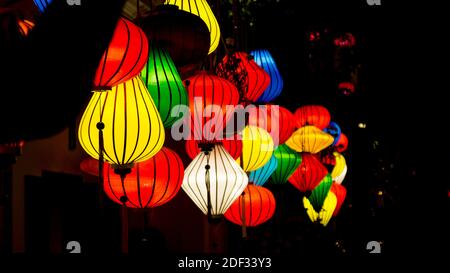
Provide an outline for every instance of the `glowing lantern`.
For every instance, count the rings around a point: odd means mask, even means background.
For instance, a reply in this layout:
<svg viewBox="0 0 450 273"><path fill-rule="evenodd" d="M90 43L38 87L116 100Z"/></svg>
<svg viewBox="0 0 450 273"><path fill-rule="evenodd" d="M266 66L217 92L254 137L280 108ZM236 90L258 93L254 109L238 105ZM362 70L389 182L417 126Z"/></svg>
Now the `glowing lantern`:
<svg viewBox="0 0 450 273"><path fill-rule="evenodd" d="M335 46L343 48L349 48L353 47L356 43L356 40L353 34L349 33L345 33L334 39L334 42Z"/></svg>
<svg viewBox="0 0 450 273"><path fill-rule="evenodd" d="M305 126L298 129L291 136L286 142L286 145L298 152L307 152L315 154L321 151L332 144L334 140L332 136L322 131L314 126Z"/></svg>
<svg viewBox="0 0 450 273"><path fill-rule="evenodd" d="M274 152L273 155L278 161L277 168L271 176L271 184L282 184L286 183L288 179L298 167L302 160L300 155L296 152L288 147L288 146L284 144L279 146Z"/></svg>
<svg viewBox="0 0 450 273"><path fill-rule="evenodd" d="M345 187L339 184L335 183L333 183L331 189L330 188L330 193L334 193L337 199L337 202L336 207L333 213L333 216L337 216L337 215L339 212L346 197L346 195L347 191Z"/></svg>
<svg viewBox="0 0 450 273"><path fill-rule="evenodd" d="M242 144L241 140L236 139L232 139L230 140L226 139L222 141L220 141L224 147L227 152L235 159L236 159L241 155L242 151ZM187 140L185 145L186 147L186 151L188 155L191 159L195 158L201 151L201 150L198 145L198 142L194 140Z"/></svg>
<svg viewBox="0 0 450 273"><path fill-rule="evenodd" d="M243 52L236 52L231 55L226 55L216 68L216 74L230 81L237 86L240 92L242 102L255 102L262 94L266 90L270 83L270 76L262 68L258 66L254 60L251 60L247 54Z"/></svg>
<svg viewBox="0 0 450 273"><path fill-rule="evenodd" d="M254 57L254 61L269 74L270 78L270 84L268 87L258 99L258 102L265 103L269 102L273 100L279 96L283 88L284 83L276 64L273 58L268 50L256 50L249 53Z"/></svg>
<svg viewBox="0 0 450 273"><path fill-rule="evenodd" d="M245 223L246 226L253 227L262 224L271 218L275 211L276 204L275 199L271 191L266 188L249 184L246 188L243 193L229 208L224 215L226 219L238 225L242 225Z"/></svg>
<svg viewBox="0 0 450 273"><path fill-rule="evenodd" d="M318 128L322 130L326 128L329 124L331 119L329 111L325 107L318 105L305 105L307 106L302 106L297 109L294 114L297 127L298 128L302 127L306 125L313 125Z"/></svg>
<svg viewBox="0 0 450 273"><path fill-rule="evenodd" d="M223 129L226 125L227 121L232 117L233 109L227 109L227 105L237 106L239 99L239 94L237 89L233 84L226 80L217 76L207 74L205 71L200 73L184 81L188 91L190 114L191 112L190 128L195 140L202 141L213 141L222 139ZM184 122L190 122L186 118Z"/></svg>
<svg viewBox="0 0 450 273"><path fill-rule="evenodd" d="M355 92L355 85L351 82L340 82L338 85L338 89L345 95L347 96Z"/></svg>
<svg viewBox="0 0 450 273"><path fill-rule="evenodd" d="M204 214L210 217L222 216L235 200L241 195L248 183L248 178L246 174L235 161L226 151L222 145L217 144L210 148L205 148L189 165L186 169L184 179L182 184L182 188L185 192Z"/></svg>
<svg viewBox="0 0 450 273"><path fill-rule="evenodd" d="M329 174L324 177L324 178L319 184L311 193L311 194L308 198L315 210L318 211L323 205L323 203L328 194L333 183L331 176Z"/></svg>
<svg viewBox="0 0 450 273"><path fill-rule="evenodd" d="M166 0L165 3L167 5L176 5L182 10L189 12L200 17L206 24L209 30L210 34L210 43L209 54L215 51L219 43L220 39L220 30L219 25L209 5L206 0Z"/></svg>
<svg viewBox="0 0 450 273"><path fill-rule="evenodd" d="M347 136L343 133L341 133L341 137L340 138L336 144L335 146L337 151L340 153L344 152L347 149L348 145L348 140Z"/></svg>
<svg viewBox="0 0 450 273"><path fill-rule="evenodd" d="M40 12L43 13L47 7L52 1L53 3L53 0L33 0L35 5L36 5Z"/></svg>
<svg viewBox="0 0 450 273"><path fill-rule="evenodd" d="M302 192L306 192L311 191L317 186L328 173L326 168L321 164L320 160L313 155L306 153L301 153L301 163L298 167L288 179L289 182L299 190Z"/></svg>
<svg viewBox="0 0 450 273"><path fill-rule="evenodd" d="M99 133L102 132L103 136L103 153L105 160L112 164L123 166L127 166L135 162L143 161L153 156L162 148L165 138L165 134L161 119L150 95L143 82L138 76L126 82L113 87L111 91L103 92L94 92L92 97L82 117L79 127L79 140L82 147L90 156L96 159L100 157Z"/></svg>
<svg viewBox="0 0 450 273"><path fill-rule="evenodd" d="M270 159L273 153L274 146L273 141L269 133L265 130L261 128L253 126L247 126L241 131L242 145L242 153L241 157L236 160L242 166L243 170L247 172L259 169L267 163Z"/></svg>
<svg viewBox="0 0 450 273"><path fill-rule="evenodd" d="M335 157L335 164L333 169L331 173L331 175L333 179L334 180L341 175L342 175L343 172L346 171L346 161L343 155L337 152L333 152L333 156Z"/></svg>
<svg viewBox="0 0 450 273"><path fill-rule="evenodd" d="M28 20L21 20L19 19L17 23L18 23L19 28L20 32L24 37L27 36L32 29L35 25L34 23Z"/></svg>
<svg viewBox="0 0 450 273"><path fill-rule="evenodd" d="M278 165L278 160L272 155L271 159L262 167L249 173L248 175L249 179L249 182L251 182L257 186L263 186L267 181L276 169Z"/></svg>
<svg viewBox="0 0 450 273"><path fill-rule="evenodd" d="M330 191L322 205L318 214L310 202L308 198L304 197L303 200L303 204L311 221L316 223L317 222L323 225L324 226L326 226L329 222L330 221L337 204L337 197L331 192Z"/></svg>
<svg viewBox="0 0 450 273"><path fill-rule="evenodd" d="M344 180L348 170L347 166L344 166L343 170L342 171L339 175L334 178L334 182L336 182L338 184L342 184L343 180Z"/></svg>
<svg viewBox="0 0 450 273"><path fill-rule="evenodd" d="M328 126L328 127L323 130L325 132L331 135L334 139L332 146L335 146L339 140L340 138L341 133L341 129L339 125L335 122L331 121Z"/></svg>
<svg viewBox="0 0 450 273"><path fill-rule="evenodd" d="M184 166L179 156L174 152L167 148L162 148L155 156L141 163L137 163L123 181L120 177L110 165L106 163L104 170L104 183L103 187L106 194L110 199L119 204L125 203L126 206L133 208L151 208L159 206L171 200L177 194L180 189L184 172Z"/></svg>
<svg viewBox="0 0 450 273"><path fill-rule="evenodd" d="M118 21L112 39L101 60L100 60L94 80L94 86L93 90L109 90L113 86L120 84L138 75L141 71L148 60L148 41L146 35L140 28L130 21L122 17Z"/></svg>
<svg viewBox="0 0 450 273"><path fill-rule="evenodd" d="M148 62L140 74L142 79L146 85L148 90L154 101L162 120L164 127L167 128L173 125L173 123L180 119L181 109L180 105L188 105L188 98L186 90L172 60L167 51L159 47L155 42L151 42Z"/></svg>
<svg viewBox="0 0 450 273"><path fill-rule="evenodd" d="M86 158L80 162L80 170L84 172L85 173L95 176L98 176L99 174L99 161L91 157L87 158Z"/></svg>

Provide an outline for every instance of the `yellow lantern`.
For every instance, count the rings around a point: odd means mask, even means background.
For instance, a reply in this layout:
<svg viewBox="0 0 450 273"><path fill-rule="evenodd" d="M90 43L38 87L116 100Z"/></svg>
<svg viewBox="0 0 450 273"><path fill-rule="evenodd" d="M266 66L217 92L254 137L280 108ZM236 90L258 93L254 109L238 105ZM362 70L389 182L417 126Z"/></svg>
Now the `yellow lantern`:
<svg viewBox="0 0 450 273"><path fill-rule="evenodd" d="M164 4L170 5L174 5L178 6L180 10L184 10L200 17L206 24L209 30L210 34L210 45L209 54L215 51L218 46L220 39L220 30L219 25L215 16L206 0L166 0Z"/></svg>
<svg viewBox="0 0 450 273"><path fill-rule="evenodd" d="M324 132L316 127L311 125L307 125L300 128L292 134L292 136L286 141L286 145L298 152L308 152L314 154L319 152L332 144L334 140L332 136Z"/></svg>
<svg viewBox="0 0 450 273"><path fill-rule="evenodd" d="M335 165L331 173L331 174L333 181L337 182L337 183L341 184L346 175L347 169L346 161L343 155L338 152L334 151L333 154L335 158Z"/></svg>
<svg viewBox="0 0 450 273"><path fill-rule="evenodd" d="M318 222L324 226L326 226L329 222L332 216L337 204L337 199L336 195L332 192L330 191L324 201L324 203L319 213L316 212L313 207L308 198L304 197L303 200L303 204L311 221L314 222Z"/></svg>
<svg viewBox="0 0 450 273"><path fill-rule="evenodd" d="M165 136L164 128L158 111L149 93L142 80L137 76L123 83L113 87L110 91L93 92L92 97L83 115L80 123L78 135L81 146L92 158L100 159L100 141L103 141L103 155L105 160L111 164L120 166L128 169L135 162L143 161L150 158L158 152L162 147L164 142ZM98 137L101 133L102 137Z"/></svg>
<svg viewBox="0 0 450 273"><path fill-rule="evenodd" d="M253 171L262 167L269 161L273 153L274 147L273 139L269 133L265 130L261 128L254 126L247 126L241 131L242 143L242 154L240 158L237 159L237 161L243 169L244 171L248 172ZM241 163L241 157L243 160Z"/></svg>

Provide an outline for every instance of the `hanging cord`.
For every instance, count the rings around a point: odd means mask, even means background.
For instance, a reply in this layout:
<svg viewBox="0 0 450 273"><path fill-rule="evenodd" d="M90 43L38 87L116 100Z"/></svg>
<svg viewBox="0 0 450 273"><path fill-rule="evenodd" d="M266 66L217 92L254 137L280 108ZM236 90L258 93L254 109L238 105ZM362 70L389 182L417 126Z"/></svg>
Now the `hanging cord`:
<svg viewBox="0 0 450 273"><path fill-rule="evenodd" d="M129 239L128 212L126 204L128 202L128 198L125 191L125 186L124 186L126 175L130 173L131 172L131 168L122 168L118 167L113 171L120 176L122 187L124 190L124 194L120 199L122 206L122 254L128 254L129 246L128 241Z"/></svg>
<svg viewBox="0 0 450 273"><path fill-rule="evenodd" d="M136 14L137 12L135 19L136 20L140 19L141 15L140 17L140 0L136 0Z"/></svg>
<svg viewBox="0 0 450 273"><path fill-rule="evenodd" d="M245 212L246 214L245 205L245 192L246 191L242 192L241 197L242 215L241 213L242 227L242 237L244 240L247 239L247 230L246 219Z"/></svg>
<svg viewBox="0 0 450 273"><path fill-rule="evenodd" d="M211 213L212 207L211 201L210 184L210 167L209 163L210 157L210 151L206 151L203 153L205 153L207 160L205 167L205 180L207 192L207 214L209 221L212 217L212 211Z"/></svg>

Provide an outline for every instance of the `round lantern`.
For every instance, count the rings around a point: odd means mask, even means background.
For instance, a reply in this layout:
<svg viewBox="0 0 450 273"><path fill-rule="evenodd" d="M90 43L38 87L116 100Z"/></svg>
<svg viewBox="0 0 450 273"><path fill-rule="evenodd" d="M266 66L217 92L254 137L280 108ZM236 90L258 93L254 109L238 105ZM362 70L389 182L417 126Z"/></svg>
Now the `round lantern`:
<svg viewBox="0 0 450 273"><path fill-rule="evenodd" d="M183 164L179 156L174 152L167 148L162 148L155 156L143 162L136 164L123 181L121 178L109 164L105 163L104 172L104 183L103 187L106 194L110 199L117 203L121 204L125 203L126 207L137 208L151 208L159 206L171 200L177 194L180 189L184 172Z"/></svg>
<svg viewBox="0 0 450 273"><path fill-rule="evenodd" d="M159 5L144 18L139 23L149 38L157 42L162 48L166 49L182 76L194 70L198 69L208 54L210 46L210 34L207 26L202 19L195 15L185 11L181 10L176 6L170 5Z"/></svg>
<svg viewBox="0 0 450 273"><path fill-rule="evenodd" d="M336 180L336 178L342 175L345 170L346 173L346 161L343 155L337 152L333 152L333 155L335 159L335 164L332 170L331 175L334 181ZM345 178L345 175L344 176Z"/></svg>
<svg viewBox="0 0 450 273"><path fill-rule="evenodd" d="M328 126L328 127L323 130L325 132L331 135L334 139L332 146L335 146L339 140L340 138L341 133L341 129L339 125L335 122L331 121Z"/></svg>
<svg viewBox="0 0 450 273"><path fill-rule="evenodd" d="M185 85L188 91L190 114L191 118L183 121L190 123L190 129L192 133L191 137L198 141L214 141L223 139L223 130L233 114L233 109L229 109L228 105L236 106L239 101L239 94L237 89L231 82L219 77L202 72L185 80Z"/></svg>
<svg viewBox="0 0 450 273"><path fill-rule="evenodd" d="M286 141L286 145L298 152L307 152L315 154L321 151L326 148L332 144L334 140L332 136L326 133L314 126L303 126L293 133L290 138Z"/></svg>
<svg viewBox="0 0 450 273"><path fill-rule="evenodd" d="M339 184L335 183L333 183L330 190L330 193L334 193L337 199L337 202L336 207L333 213L333 216L337 216L337 215L339 212L346 197L346 195L347 191L345 187Z"/></svg>
<svg viewBox="0 0 450 273"><path fill-rule="evenodd" d="M329 223L337 205L337 197L331 192L329 192L323 203L323 205L320 209L318 214L316 210L315 210L308 198L304 197L303 200L303 204L311 221L315 223L319 223L325 226Z"/></svg>
<svg viewBox="0 0 450 273"><path fill-rule="evenodd" d="M264 90L263 94L256 100L260 103L266 103L272 101L280 95L283 88L284 83L276 64L272 56L268 50L255 50L250 53L253 57L255 62L269 74L270 78L270 83L268 87Z"/></svg>
<svg viewBox="0 0 450 273"><path fill-rule="evenodd" d="M266 90L270 83L270 76L260 67L244 52L236 52L230 55L226 55L217 66L216 70L216 74L227 79L237 86L241 95L241 101L246 102L255 102L262 94Z"/></svg>
<svg viewBox="0 0 450 273"><path fill-rule="evenodd" d="M152 97L160 115L165 128L172 126L174 122L180 119L182 110L179 106L182 105L186 106L188 103L188 98L187 93L180 76L172 60L167 51L159 47L156 42L151 42L148 62L144 67L140 75Z"/></svg>
<svg viewBox="0 0 450 273"><path fill-rule="evenodd" d="M107 90L114 86L124 82L136 76L140 73L148 59L148 41L144 31L127 19L121 17L118 21L111 41L102 58L99 63L94 80L94 86L93 90Z"/></svg>
<svg viewBox="0 0 450 273"><path fill-rule="evenodd" d="M224 147L227 152L235 159L236 159L241 155L242 151L242 141L237 139L232 139L230 140L226 139L222 141L220 141ZM196 157L201 151L199 147L198 142L195 140L187 140L185 145L188 156L192 159Z"/></svg>
<svg viewBox="0 0 450 273"><path fill-rule="evenodd" d="M321 130L325 129L329 125L331 117L329 111L325 107L318 105L305 105L307 106L302 106L297 109L294 114L297 127L298 129L306 125L313 125Z"/></svg>
<svg viewBox="0 0 450 273"><path fill-rule="evenodd" d="M242 153L241 157L237 159L237 161L244 171L248 172L259 169L267 163L270 159L273 153L274 146L273 141L269 133L265 130L261 128L253 126L247 126L241 131L242 145Z"/></svg>
<svg viewBox="0 0 450 273"><path fill-rule="evenodd" d="M340 153L344 152L347 149L348 145L348 140L347 136L343 133L341 133L341 136L335 146L337 151Z"/></svg>
<svg viewBox="0 0 450 273"><path fill-rule="evenodd" d="M182 185L183 190L204 214L214 218L223 215L235 200L241 195L248 183L248 178L246 174L242 169L228 153L221 144L213 145L215 146L203 148L203 151L192 161L186 169Z"/></svg>
<svg viewBox="0 0 450 273"><path fill-rule="evenodd" d="M238 225L243 225L245 222L245 226L253 227L262 224L271 218L275 211L276 204L274 196L271 191L266 188L249 184L241 195L229 208L224 215L226 219Z"/></svg>
<svg viewBox="0 0 450 273"><path fill-rule="evenodd" d="M33 0L34 2L34 3L41 13L43 13L47 7L52 1L53 3L53 0Z"/></svg>
<svg viewBox="0 0 450 273"><path fill-rule="evenodd" d="M259 186L263 186L277 168L278 164L278 160L272 155L271 159L262 167L253 171L248 174L249 182L252 182L254 185Z"/></svg>
<svg viewBox="0 0 450 273"><path fill-rule="evenodd" d="M205 22L210 34L210 41L209 54L215 51L218 46L220 39L220 28L216 18L209 5L206 0L166 0L165 4L178 6L180 9L191 13L198 16Z"/></svg>
<svg viewBox="0 0 450 273"><path fill-rule="evenodd" d="M301 163L302 159L300 155L296 152L288 147L288 146L284 144L279 146L278 146L276 150L274 151L273 155L278 161L277 168L271 176L271 184L285 184L289 178L298 167Z"/></svg>
<svg viewBox="0 0 450 273"><path fill-rule="evenodd" d="M81 119L78 134L80 143L83 149L93 158L99 159L100 155L100 150L99 133L101 132L103 136L103 151L104 159L112 164L129 167L131 163L143 161L155 155L162 147L164 142L165 136L164 128L159 114L147 89L142 81L138 76L128 81L113 87L111 91L103 92L94 92L90 101Z"/></svg>
<svg viewBox="0 0 450 273"><path fill-rule="evenodd" d="M298 167L288 179L289 182L299 190L302 192L306 192L311 191L318 185L327 174L327 170L316 156L308 153L301 153L301 163Z"/></svg>
<svg viewBox="0 0 450 273"><path fill-rule="evenodd" d="M323 204L323 203L329 192L333 183L331 176L328 173L324 178L319 184L311 193L311 194L308 198L316 211L319 211Z"/></svg>

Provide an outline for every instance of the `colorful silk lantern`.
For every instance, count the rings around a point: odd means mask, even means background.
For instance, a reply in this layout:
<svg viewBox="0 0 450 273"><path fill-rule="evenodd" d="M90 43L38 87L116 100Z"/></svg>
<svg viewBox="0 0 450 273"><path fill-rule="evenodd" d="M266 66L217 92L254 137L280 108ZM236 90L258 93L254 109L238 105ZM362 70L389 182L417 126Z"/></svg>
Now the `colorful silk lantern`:
<svg viewBox="0 0 450 273"><path fill-rule="evenodd" d="M277 168L271 176L271 184L285 184L289 178L298 167L301 163L302 160L300 155L296 152L288 147L288 146L284 144L279 146L278 146L276 150L274 151L273 155L278 161Z"/></svg>
<svg viewBox="0 0 450 273"><path fill-rule="evenodd" d="M341 129L339 125L335 122L331 121L328 126L328 127L323 130L325 132L331 135L334 139L332 146L335 146L339 140L340 138L341 133Z"/></svg>
<svg viewBox="0 0 450 273"><path fill-rule="evenodd" d="M137 26L129 20L122 17L118 20L112 39L101 60L100 60L94 80L94 91L101 90L109 90L113 86L120 84L138 75L145 65L148 60L148 41L146 36L142 29Z"/></svg>
<svg viewBox="0 0 450 273"><path fill-rule="evenodd" d="M233 110L226 106L230 105L235 107L239 101L239 93L236 87L228 81L219 77L202 72L184 81L188 91L190 114L190 119L184 119L184 122L189 123L193 139L200 141L214 141L223 139L223 130L233 114Z"/></svg>
<svg viewBox="0 0 450 273"><path fill-rule="evenodd" d="M104 181L103 188L106 194L110 199L119 204L124 204L128 207L135 208L153 208L166 203L172 199L180 190L184 174L184 167L180 157L173 151L167 148L162 148L155 156L145 161L136 164L123 181L121 178L109 164L105 163L104 172Z"/></svg>
<svg viewBox="0 0 450 273"><path fill-rule="evenodd" d="M188 97L187 92L183 84L180 76L171 58L165 49L159 47L156 42L151 42L148 62L144 67L140 75L152 97L160 115L165 128L171 127L173 123L180 119L182 111L180 105L186 106L188 103Z"/></svg>
<svg viewBox="0 0 450 273"><path fill-rule="evenodd" d="M43 13L46 9L48 5L52 2L54 1L52 0L33 0L34 2L34 3L41 13Z"/></svg>
<svg viewBox="0 0 450 273"><path fill-rule="evenodd" d="M99 174L99 161L91 157L90 157L82 160L80 164L80 170L87 174L93 175L94 176L98 176Z"/></svg>
<svg viewBox="0 0 450 273"><path fill-rule="evenodd" d="M189 12L201 18L206 24L210 33L210 43L209 54L215 51L219 43L220 39L220 28L216 18L209 5L206 0L166 0L165 3L167 5L176 5L182 10Z"/></svg>
<svg viewBox="0 0 450 273"><path fill-rule="evenodd" d="M298 167L288 179L289 182L299 190L302 192L308 192L313 190L324 178L328 173L327 169L323 166L318 158L314 155L307 153L301 153L301 163Z"/></svg>
<svg viewBox="0 0 450 273"><path fill-rule="evenodd" d="M235 159L236 159L241 155L242 151L242 141L236 138L234 139L226 139L222 141L220 141L224 147L227 152ZM195 140L187 140L185 145L188 156L192 159L193 159L202 151L199 147L198 142Z"/></svg>
<svg viewBox="0 0 450 273"><path fill-rule="evenodd" d="M343 133L341 133L341 137L340 138L336 144L335 146L337 151L340 153L344 152L347 149L348 145L348 140L347 136Z"/></svg>
<svg viewBox="0 0 450 273"><path fill-rule="evenodd" d="M243 169L244 171L248 172L256 170L260 168L266 164L270 159L273 153L274 148L273 141L269 133L265 130L261 128L253 126L247 126L241 131L242 145L242 153L241 157L237 159L237 161Z"/></svg>
<svg viewBox="0 0 450 273"><path fill-rule="evenodd" d="M303 204L311 221L315 223L319 223L325 226L328 224L332 217L336 207L337 203L337 198L334 193L330 192L329 193L323 202L323 206L320 209L319 213L315 210L308 198L304 197L303 200Z"/></svg>
<svg viewBox="0 0 450 273"><path fill-rule="evenodd" d="M269 220L273 215L275 211L276 203L274 196L271 191L263 187L249 184L240 197L236 199L224 215L226 219L238 225L243 225L245 222L245 226L253 227L261 224Z"/></svg>
<svg viewBox="0 0 450 273"><path fill-rule="evenodd" d="M17 23L18 23L19 30L22 35L22 36L26 37L33 28L35 25L33 22L25 19L25 20L18 19Z"/></svg>
<svg viewBox="0 0 450 273"><path fill-rule="evenodd" d="M286 142L295 130L294 116L290 111L285 108L278 105L261 105L257 107L247 107L249 113L248 124L262 128L268 131L271 135L275 146L277 146Z"/></svg>
<svg viewBox="0 0 450 273"><path fill-rule="evenodd" d="M121 166L128 166L133 163L143 161L153 156L162 148L165 138L165 134L162 122L159 114L148 91L139 76L113 87L111 91L103 92L94 92L90 101L81 119L78 134L80 143L83 149L93 158L99 159L100 155L100 151L99 134L102 133L104 159L109 163Z"/></svg>
<svg viewBox="0 0 450 273"><path fill-rule="evenodd" d="M324 178L319 184L311 193L311 194L308 198L312 205L316 211L319 211L320 209L323 205L323 203L329 192L333 183L331 176L331 175L327 174Z"/></svg>
<svg viewBox="0 0 450 273"><path fill-rule="evenodd" d="M272 156L268 162L262 167L253 171L248 174L249 182L252 182L254 185L259 186L263 186L268 180L273 173L277 168L278 164L278 162L277 158L273 155Z"/></svg>
<svg viewBox="0 0 450 273"><path fill-rule="evenodd" d="M331 173L331 175L333 179L334 180L341 175L346 169L346 162L345 157L341 154L337 152L333 152L333 156L335 157L335 164Z"/></svg>
<svg viewBox="0 0 450 273"><path fill-rule="evenodd" d="M185 192L203 213L213 218L222 216L235 200L241 195L248 183L248 178L246 174L242 169L228 153L221 144L217 144L209 148L203 148L203 150L189 165L186 169L184 179L182 184L182 188Z"/></svg>
<svg viewBox="0 0 450 273"><path fill-rule="evenodd" d="M255 102L262 94L266 90L270 83L270 78L269 74L256 64L254 60L250 59L249 55L243 52L236 52L230 55L226 55L217 66L216 70L216 74L230 81L237 86L240 92L242 102L246 103L251 102Z"/></svg>
<svg viewBox="0 0 450 273"><path fill-rule="evenodd" d="M262 103L266 103L272 101L280 95L283 88L284 83L276 64L272 56L268 50L255 50L250 53L253 57L254 61L269 74L270 78L270 83L268 87L264 91L262 95L258 98L257 102Z"/></svg>
<svg viewBox="0 0 450 273"><path fill-rule="evenodd" d="M348 169L345 165L342 171L339 175L334 178L334 182L336 182L338 184L342 184L344 179L345 179Z"/></svg>
<svg viewBox="0 0 450 273"><path fill-rule="evenodd" d="M313 125L321 130L325 129L329 125L331 117L329 111L325 107L318 105L307 105L299 107L294 114L297 127L298 129L306 125Z"/></svg>
<svg viewBox="0 0 450 273"><path fill-rule="evenodd" d="M298 129L291 136L286 142L286 145L298 152L307 152L315 154L321 151L326 148L332 144L334 140L332 136L326 133L314 126L304 126Z"/></svg>
<svg viewBox="0 0 450 273"><path fill-rule="evenodd" d="M330 193L334 193L337 199L337 202L335 210L334 208L333 216L337 216L339 212L346 197L346 195L347 191L345 187L337 183L333 183L331 189L330 188Z"/></svg>
<svg viewBox="0 0 450 273"><path fill-rule="evenodd" d="M198 69L207 56L210 46L210 34L207 26L201 18L195 15L180 9L176 6L172 5L158 5L145 17L139 23L149 38L157 42L162 48L166 49L172 59L177 67L182 77Z"/></svg>

